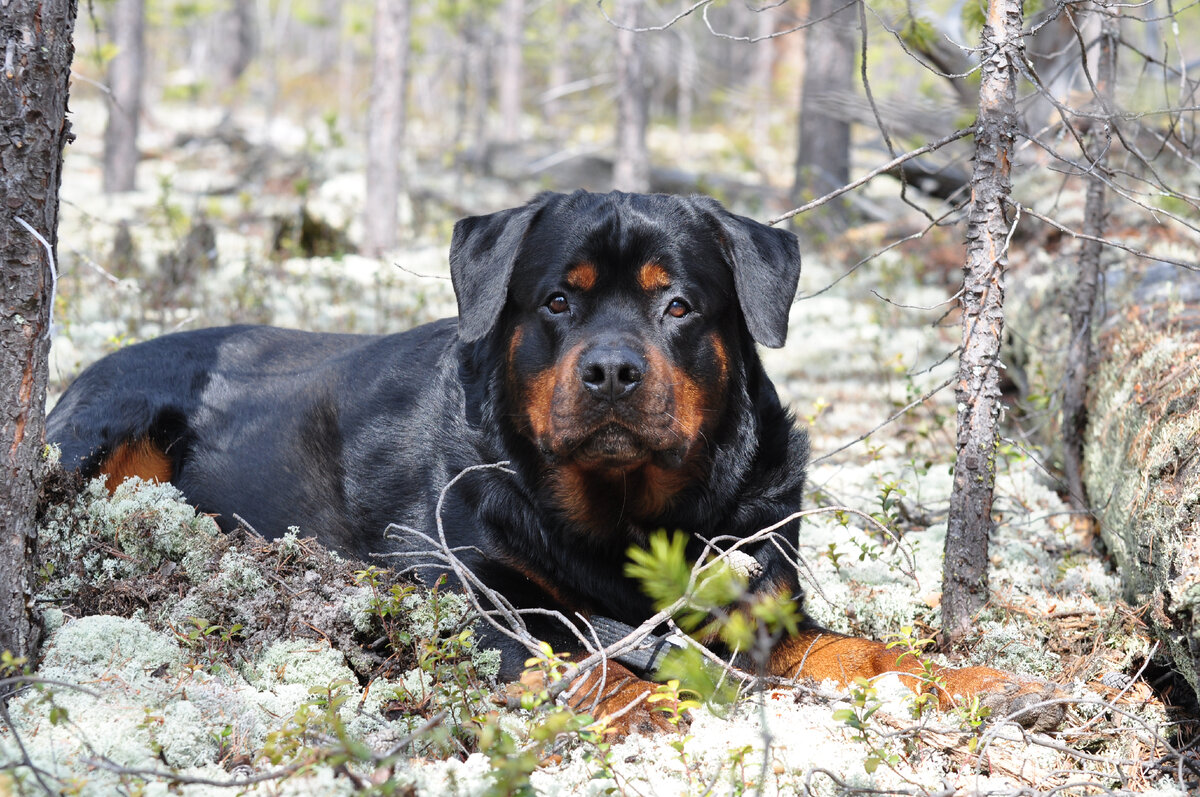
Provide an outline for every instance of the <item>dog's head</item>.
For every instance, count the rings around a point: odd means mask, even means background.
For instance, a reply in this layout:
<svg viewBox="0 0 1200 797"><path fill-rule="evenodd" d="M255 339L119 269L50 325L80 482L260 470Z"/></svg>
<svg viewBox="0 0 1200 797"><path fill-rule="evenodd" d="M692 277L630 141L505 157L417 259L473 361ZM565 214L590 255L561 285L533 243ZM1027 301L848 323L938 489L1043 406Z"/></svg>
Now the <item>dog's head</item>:
<svg viewBox="0 0 1200 797"><path fill-rule="evenodd" d="M577 192L570 195L543 193L525 206L460 221L456 226L449 259L459 307L459 336L466 343L490 338L502 352L504 408L517 432L529 440L546 461L612 477L647 466L669 470L685 464L724 413L730 387L744 383L748 358L755 357L750 340L772 347L782 346L800 269L796 236L732 214L711 198Z"/></svg>

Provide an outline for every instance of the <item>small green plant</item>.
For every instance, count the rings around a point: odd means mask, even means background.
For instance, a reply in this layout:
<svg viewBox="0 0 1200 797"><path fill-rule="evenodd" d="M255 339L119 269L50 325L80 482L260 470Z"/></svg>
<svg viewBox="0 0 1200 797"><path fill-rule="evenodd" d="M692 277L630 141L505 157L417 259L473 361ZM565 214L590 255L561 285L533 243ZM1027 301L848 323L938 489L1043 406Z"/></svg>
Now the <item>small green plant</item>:
<svg viewBox="0 0 1200 797"><path fill-rule="evenodd" d="M953 714L959 721L962 728L969 731L974 735L968 740L968 750L974 753L978 746L980 737L980 729L991 713L991 709L981 704L979 696L974 694L970 699L956 706L953 710Z"/></svg>
<svg viewBox="0 0 1200 797"><path fill-rule="evenodd" d="M900 506L900 499L908 493L901 487L899 481L894 479L888 480L881 479L878 484L879 489L878 498L880 509L872 513L872 517L889 530L896 531L901 523Z"/></svg>
<svg viewBox="0 0 1200 797"><path fill-rule="evenodd" d="M803 416L804 419L809 426L815 425L816 421L831 407L830 403L822 397L818 397L812 404L811 411Z"/></svg>
<svg viewBox="0 0 1200 797"><path fill-rule="evenodd" d="M820 552L819 556L828 559L834 567L837 572L841 572L840 562L847 554L838 551L835 543L830 542L825 550ZM844 515L846 513L838 513Z"/></svg>
<svg viewBox="0 0 1200 797"><path fill-rule="evenodd" d="M681 689L679 680L673 679L657 686L655 692L647 697L647 702L666 714L667 720L679 735L667 743L675 750L689 782L689 786L694 786L692 779L692 769L686 751L686 744L693 737L683 732L687 712L701 705L699 701L685 697L684 694L691 690Z"/></svg>
<svg viewBox="0 0 1200 797"><path fill-rule="evenodd" d="M888 649L901 649L897 664L904 665L911 663L916 665L918 672L907 670L920 681L920 691L914 690L909 709L914 719L920 719L936 709L939 702L938 696L944 691L944 678L939 674L937 666L925 654L925 650L934 644L934 640L930 638L918 638L914 632L914 626L903 626L886 645Z"/></svg>
<svg viewBox="0 0 1200 797"><path fill-rule="evenodd" d="M783 635L797 633L801 615L796 603L785 595L750 593L747 577L720 558L693 564L687 557L687 535L678 532L669 536L661 530L651 535L646 548L630 547L626 574L638 580L659 610L673 609L676 622L686 632L699 638L718 639L730 650L744 652L761 665L766 663L772 643ZM733 698L731 687L697 650L689 646L672 651L666 656L656 676L663 679L678 679L687 689L708 703L725 703Z"/></svg>
<svg viewBox="0 0 1200 797"><path fill-rule="evenodd" d="M202 663L209 672L217 674L233 656L233 643L241 637L242 625L238 624L227 627L211 623L203 618L193 616L187 619L193 627L186 631L172 630L181 645L196 654L198 663Z"/></svg>
<svg viewBox="0 0 1200 797"><path fill-rule="evenodd" d="M869 774L874 773L882 763L893 769L901 760L897 754L884 750L878 732L870 726L870 719L882 705L876 690L866 678L858 677L850 688L850 707L836 710L833 714L834 719L843 723L851 730L851 740L866 745L869 751L863 762L864 770Z"/></svg>
<svg viewBox="0 0 1200 797"><path fill-rule="evenodd" d="M11 651L6 649L0 652L0 678L6 678L21 674L24 670L28 660L24 657L15 656Z"/></svg>

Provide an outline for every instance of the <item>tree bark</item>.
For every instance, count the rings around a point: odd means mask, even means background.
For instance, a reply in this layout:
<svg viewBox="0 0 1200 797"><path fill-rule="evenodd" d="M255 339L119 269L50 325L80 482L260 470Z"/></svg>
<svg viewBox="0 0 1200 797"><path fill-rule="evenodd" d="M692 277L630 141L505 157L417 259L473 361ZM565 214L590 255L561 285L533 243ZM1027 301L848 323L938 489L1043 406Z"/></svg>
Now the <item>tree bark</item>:
<svg viewBox="0 0 1200 797"><path fill-rule="evenodd" d="M967 250L961 306L962 314L961 348L956 389L957 411L956 461L945 548L942 607L943 632L949 642L963 637L971 628L972 615L985 604L988 594L988 539L993 526L992 507L1000 410L999 357L1004 324L1003 307L1009 231L1006 203L1011 188L1010 169L1018 121L1016 107L1017 66L1023 57L1021 0L990 0L982 37L980 97L971 203L966 236Z"/></svg>
<svg viewBox="0 0 1200 797"><path fill-rule="evenodd" d="M137 144L145 57L144 32L144 0L117 0L111 15L111 34L116 53L108 65L109 112L104 134L103 167L102 183L104 193L132 191L136 186L136 172L139 156Z"/></svg>
<svg viewBox="0 0 1200 797"><path fill-rule="evenodd" d="M34 654L39 636L32 609L32 555L36 542L34 515L44 442L44 415L54 278L53 266L63 148L70 137L66 111L76 3L72 1L8 0L0 21L0 47L4 52L0 83L0 225L0 375L0 448L5 473L0 478L0 648L22 657Z"/></svg>
<svg viewBox="0 0 1200 797"><path fill-rule="evenodd" d="M650 189L650 164L646 138L648 119L648 94L645 80L642 55L633 29L638 27L640 0L619 0L615 5L615 19L617 23L617 133L613 180L615 189L632 192L644 192Z"/></svg>
<svg viewBox="0 0 1200 797"><path fill-rule="evenodd" d="M396 246L398 239L398 201L402 186L400 163L406 117L405 105L410 44L411 9L410 0L376 0L373 36L373 59L370 107L368 116L365 230L365 251L377 255Z"/></svg>
<svg viewBox="0 0 1200 797"><path fill-rule="evenodd" d="M1089 507L1082 476L1084 436L1087 422L1087 382L1095 360L1092 322L1099 280L1100 260L1106 217L1105 165L1112 140L1110 121L1092 120L1093 133L1087 137L1093 145L1085 156L1085 162L1094 162L1094 171L1087 185L1083 233L1092 238L1081 243L1079 267L1069 311L1071 338L1067 354L1062 413L1064 472L1067 481L1068 497L1073 510L1084 513ZM1110 94L1116 67L1118 26L1116 18L1104 15L1097 73L1097 105L1100 113L1107 117L1111 114Z"/></svg>
<svg viewBox="0 0 1200 797"><path fill-rule="evenodd" d="M520 121L522 108L523 72L523 61L522 50L525 16L525 0L506 0L502 9L501 34L501 45L499 49L498 103L501 121L501 140L508 142L516 141L520 136Z"/></svg>
<svg viewBox="0 0 1200 797"><path fill-rule="evenodd" d="M855 59L854 31L858 25L854 5L846 5L845 0L810 0L809 19L821 21L805 29L805 58L798 125L798 144L793 191L796 204L803 204L850 182L850 126L848 122L834 118L820 110L822 95L847 96L852 94ZM845 203L835 201L821 209L821 220L835 230L845 226L847 220ZM806 214L807 222L814 214Z"/></svg>

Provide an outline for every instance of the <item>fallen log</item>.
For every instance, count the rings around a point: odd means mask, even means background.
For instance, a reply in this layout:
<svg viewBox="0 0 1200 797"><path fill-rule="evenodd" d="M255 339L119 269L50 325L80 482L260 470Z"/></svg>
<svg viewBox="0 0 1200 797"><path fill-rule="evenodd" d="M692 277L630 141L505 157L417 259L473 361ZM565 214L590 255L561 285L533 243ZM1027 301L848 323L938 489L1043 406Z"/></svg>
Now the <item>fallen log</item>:
<svg viewBox="0 0 1200 797"><path fill-rule="evenodd" d="M1200 274L1172 264L1127 260L1134 264L1106 270L1104 294L1095 321L1097 356L1088 386L1083 472L1088 504L1106 546L1117 563L1129 603L1148 610L1143 614L1171 663L1200 695ZM1062 379L1069 328L1065 318L1074 259L1060 252L1045 269L1015 274L1007 313L1012 334L1006 358L1022 396L1044 410L1044 416L1027 415L1025 420L1053 463L1061 462L1060 428L1055 396Z"/></svg>

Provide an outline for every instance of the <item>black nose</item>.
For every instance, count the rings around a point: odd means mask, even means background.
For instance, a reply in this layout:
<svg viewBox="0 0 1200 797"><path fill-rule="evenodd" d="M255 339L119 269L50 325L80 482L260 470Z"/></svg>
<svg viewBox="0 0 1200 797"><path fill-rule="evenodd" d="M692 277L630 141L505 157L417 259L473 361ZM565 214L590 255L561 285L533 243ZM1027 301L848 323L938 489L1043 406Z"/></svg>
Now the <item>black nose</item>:
<svg viewBox="0 0 1200 797"><path fill-rule="evenodd" d="M578 365L580 379L588 391L597 398L608 401L615 401L631 393L644 379L647 367L644 357L627 345L596 345L582 355Z"/></svg>

